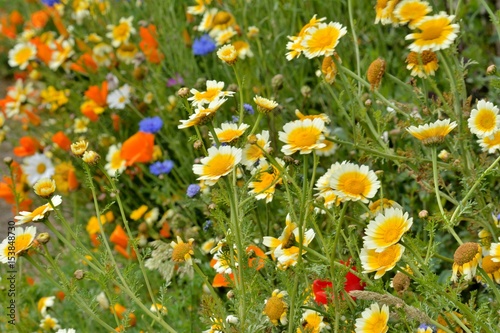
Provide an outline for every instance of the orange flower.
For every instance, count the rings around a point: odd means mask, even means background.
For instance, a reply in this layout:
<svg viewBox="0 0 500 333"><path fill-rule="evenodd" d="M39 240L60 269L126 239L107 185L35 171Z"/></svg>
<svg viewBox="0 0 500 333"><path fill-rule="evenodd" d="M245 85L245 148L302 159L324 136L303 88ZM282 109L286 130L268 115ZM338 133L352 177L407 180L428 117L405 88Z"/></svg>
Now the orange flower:
<svg viewBox="0 0 500 333"><path fill-rule="evenodd" d="M212 281L212 286L216 288L221 287L228 287L232 284L231 283L230 281L234 281L234 275L232 272L230 275L217 273L214 278L213 283ZM227 276L228 276L230 280L228 280Z"/></svg>
<svg viewBox="0 0 500 333"><path fill-rule="evenodd" d="M119 225L117 225L112 233L110 237L110 241L115 244L125 248L127 247L129 239L123 228Z"/></svg>
<svg viewBox="0 0 500 333"><path fill-rule="evenodd" d="M94 101L95 103L101 107L105 107L107 104L106 99L107 101L108 89L108 85L107 81L104 81L100 89L99 86L90 86L85 93L85 96L90 99Z"/></svg>
<svg viewBox="0 0 500 333"><path fill-rule="evenodd" d="M30 276L26 276L26 281L28 285L33 286L35 284L35 280L31 277Z"/></svg>
<svg viewBox="0 0 500 333"><path fill-rule="evenodd" d="M248 259L248 263L249 267L254 268L257 270L259 270L263 268L265 264L264 260L268 258L267 257L263 251L258 247L254 245L249 245L246 249L247 254L249 254L250 258ZM253 256L250 256L250 252L254 252Z"/></svg>
<svg viewBox="0 0 500 333"><path fill-rule="evenodd" d="M90 71L91 72L96 72L98 68L98 66L94 60L91 53L83 53L78 60L70 65L70 69L77 72L84 74L86 74Z"/></svg>
<svg viewBox="0 0 500 333"><path fill-rule="evenodd" d="M39 116L26 108L23 109L23 110L27 117L27 120L33 124L35 126L39 126L41 122L41 120Z"/></svg>
<svg viewBox="0 0 500 333"><path fill-rule="evenodd" d="M57 291L55 295L57 299L60 299L58 300L63 301L65 298L65 293L62 291Z"/></svg>
<svg viewBox="0 0 500 333"><path fill-rule="evenodd" d="M68 189L69 191L73 191L77 189L79 187L79 183L77 178L76 175L75 170L71 169L69 170L68 171Z"/></svg>
<svg viewBox="0 0 500 333"><path fill-rule="evenodd" d="M29 136L25 136L21 138L20 139L20 146L14 148L13 151L14 154L19 157L23 157L30 156L36 153L41 147L41 146L37 139Z"/></svg>
<svg viewBox="0 0 500 333"><path fill-rule="evenodd" d="M169 222L164 222L160 231L160 235L165 238L169 238L171 237L170 226L168 223Z"/></svg>
<svg viewBox="0 0 500 333"><path fill-rule="evenodd" d="M153 159L154 145L154 135L150 133L138 132L123 143L121 151L121 158L126 160L126 165L129 166L135 163L144 163L149 162Z"/></svg>
<svg viewBox="0 0 500 333"><path fill-rule="evenodd" d="M113 128L115 131L119 131L121 119L120 116L115 113L114 112L111 116L113 124Z"/></svg>
<svg viewBox="0 0 500 333"><path fill-rule="evenodd" d="M30 42L36 46L37 50L37 58L41 60L46 64L48 65L52 58L52 56L53 50L45 43L41 41L40 37L36 36L38 37L33 38Z"/></svg>
<svg viewBox="0 0 500 333"><path fill-rule="evenodd" d="M61 17L59 13L55 8L50 8L49 11L52 18L52 20L58 31L60 35L64 37L64 38L68 38L69 36L69 34L62 21Z"/></svg>
<svg viewBox="0 0 500 333"><path fill-rule="evenodd" d="M60 148L66 151L68 151L70 150L71 140L65 135L63 131L59 131L52 136L52 142L54 143Z"/></svg>
<svg viewBox="0 0 500 333"><path fill-rule="evenodd" d="M140 48L146 56L149 61L156 64L160 63L164 57L162 53L158 49L159 44L156 39L156 26L151 24L146 28L141 26L139 33L142 39L139 45Z"/></svg>
<svg viewBox="0 0 500 333"><path fill-rule="evenodd" d="M20 12L16 10L15 10L10 13L9 18L10 22L14 25L20 25L24 23L24 20Z"/></svg>
<svg viewBox="0 0 500 333"><path fill-rule="evenodd" d="M39 29L44 28L47 23L50 17L46 11L44 10L40 10L33 13L32 13L31 17L31 21L32 25L34 28Z"/></svg>
<svg viewBox="0 0 500 333"><path fill-rule="evenodd" d="M15 39L16 37L16 27L9 22L8 21L6 17L3 17L0 21L0 32L1 32L0 36L4 36L11 39Z"/></svg>
<svg viewBox="0 0 500 333"><path fill-rule="evenodd" d="M99 115L96 112L97 109L100 108L93 100L89 100L89 101L83 103L80 107L81 113L87 117L87 118L93 122L95 122L99 119Z"/></svg>
<svg viewBox="0 0 500 333"><path fill-rule="evenodd" d="M119 319L122 319L124 314L127 310L124 306L118 303L117 303L110 309L112 313L116 313ZM129 316L128 316L130 320L129 322L130 326L135 326L136 324L136 317L134 313L129 313Z"/></svg>

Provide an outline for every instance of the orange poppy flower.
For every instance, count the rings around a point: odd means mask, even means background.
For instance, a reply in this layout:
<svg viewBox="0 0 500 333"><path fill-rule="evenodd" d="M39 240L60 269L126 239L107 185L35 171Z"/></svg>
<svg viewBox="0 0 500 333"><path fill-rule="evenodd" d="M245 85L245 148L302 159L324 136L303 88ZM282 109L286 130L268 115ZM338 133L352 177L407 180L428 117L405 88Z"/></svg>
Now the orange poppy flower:
<svg viewBox="0 0 500 333"><path fill-rule="evenodd" d="M115 131L119 131L121 119L120 116L115 113L114 112L111 116L113 124L113 128Z"/></svg>
<svg viewBox="0 0 500 333"><path fill-rule="evenodd" d="M160 235L165 238L169 238L171 237L170 226L168 223L169 222L164 222L160 231Z"/></svg>
<svg viewBox="0 0 500 333"><path fill-rule="evenodd" d="M14 148L13 151L14 154L19 157L23 157L30 156L36 153L41 147L41 146L37 139L29 136L25 136L20 138L20 146Z"/></svg>
<svg viewBox="0 0 500 333"><path fill-rule="evenodd" d="M17 34L15 25L13 25L9 22L8 21L6 17L3 17L0 21L0 29L1 33L0 36L4 36L10 39L15 39Z"/></svg>
<svg viewBox="0 0 500 333"><path fill-rule="evenodd" d="M129 166L135 163L146 163L152 161L153 157L154 147L154 135L150 133L138 132L123 143L121 151L121 158L126 160L126 165Z"/></svg>
<svg viewBox="0 0 500 333"><path fill-rule="evenodd" d="M62 291L57 291L55 295L57 299L60 299L58 300L63 301L65 298L65 293Z"/></svg>
<svg viewBox="0 0 500 333"><path fill-rule="evenodd" d="M60 148L66 151L69 151L70 149L71 143L72 143L70 139L65 135L63 131L59 131L53 135L52 138L52 142L54 143Z"/></svg>
<svg viewBox="0 0 500 333"><path fill-rule="evenodd" d="M110 309L112 313L116 313L119 319L122 319L124 314L127 310L124 306L118 303L117 303ZM130 321L129 322L130 326L135 326L136 324L136 317L134 313L129 313L129 317Z"/></svg>
<svg viewBox="0 0 500 333"><path fill-rule="evenodd" d="M35 284L35 280L31 277L30 276L26 276L26 281L28 285L33 286Z"/></svg>
<svg viewBox="0 0 500 333"><path fill-rule="evenodd" d="M49 64L52 58L52 55L53 51L48 45L41 41L40 37L36 36L38 37L33 38L30 42L36 46L37 50L37 58L41 60L46 64Z"/></svg>
<svg viewBox="0 0 500 333"><path fill-rule="evenodd" d="M53 8L48 9L48 10L52 18L52 20L58 31L60 35L64 37L64 38L68 38L69 36L69 34L63 23L60 15L58 11L54 8Z"/></svg>
<svg viewBox="0 0 500 333"><path fill-rule="evenodd" d="M129 239L123 228L119 225L117 225L112 233L110 237L110 241L115 244L125 248L127 247Z"/></svg>
<svg viewBox="0 0 500 333"><path fill-rule="evenodd" d="M162 53L158 49L159 44L156 39L157 31L155 25L150 24L147 28L141 26L139 33L142 39L139 46L150 62L156 64L160 62L164 57Z"/></svg>
<svg viewBox="0 0 500 333"><path fill-rule="evenodd" d="M97 108L101 108L92 100L89 100L85 102L80 106L80 109L83 115L85 115L90 121L94 122L98 121L99 117L99 116L96 112Z"/></svg>
<svg viewBox="0 0 500 333"><path fill-rule="evenodd" d="M98 66L94 60L91 53L85 53L80 56L78 60L70 65L70 69L76 72L78 72L82 74L88 74L89 70L91 72L96 72L98 68Z"/></svg>
<svg viewBox="0 0 500 333"><path fill-rule="evenodd" d="M69 191L73 191L77 189L79 186L79 182L76 176L75 170L71 169L68 172L68 189Z"/></svg>
<svg viewBox="0 0 500 333"><path fill-rule="evenodd" d="M248 263L249 267L254 268L257 270L259 270L263 268L265 264L265 259L267 259L267 257L263 251L258 247L254 245L249 245L246 249L247 254L253 251L254 255L253 257L249 258Z"/></svg>
<svg viewBox="0 0 500 333"><path fill-rule="evenodd" d="M33 27L37 29L41 29L42 28L46 25L50 18L49 14L44 10L40 10L33 13L32 12L31 18L31 22Z"/></svg>
<svg viewBox="0 0 500 333"><path fill-rule="evenodd" d="M107 81L104 81L100 89L99 86L90 86L85 92L85 96L90 99L94 101L98 106L104 107L107 105L108 85Z"/></svg>
<svg viewBox="0 0 500 333"><path fill-rule="evenodd" d="M9 18L10 22L14 25L20 25L24 23L24 20L20 12L16 10L15 10L10 13Z"/></svg>

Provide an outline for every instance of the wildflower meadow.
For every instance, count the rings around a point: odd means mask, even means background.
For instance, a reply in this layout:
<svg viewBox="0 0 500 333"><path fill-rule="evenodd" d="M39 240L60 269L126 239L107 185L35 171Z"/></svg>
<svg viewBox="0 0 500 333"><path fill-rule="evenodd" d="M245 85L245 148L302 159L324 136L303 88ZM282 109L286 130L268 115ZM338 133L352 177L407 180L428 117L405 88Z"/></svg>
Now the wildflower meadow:
<svg viewBox="0 0 500 333"><path fill-rule="evenodd" d="M7 207L0 220L0 332L83 333L103 332L304 333L337 332L500 333L500 74L500 13L497 2L482 0L343 0L0 0L0 79L6 91L0 91L0 147L3 152L0 198Z"/></svg>

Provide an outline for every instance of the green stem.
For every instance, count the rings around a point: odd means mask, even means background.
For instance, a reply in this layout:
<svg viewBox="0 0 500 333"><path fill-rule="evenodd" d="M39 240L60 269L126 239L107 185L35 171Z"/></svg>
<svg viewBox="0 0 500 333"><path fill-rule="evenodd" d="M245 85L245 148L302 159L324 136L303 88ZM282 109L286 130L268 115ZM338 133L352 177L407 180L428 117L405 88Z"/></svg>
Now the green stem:
<svg viewBox="0 0 500 333"><path fill-rule="evenodd" d="M236 66L232 66L234 71L238 87L239 99L239 115L238 126L242 124L244 116L244 103L243 88L241 80L236 69Z"/></svg>
<svg viewBox="0 0 500 333"><path fill-rule="evenodd" d="M360 78L361 77L360 64L360 58L359 49L356 32L355 31L354 21L353 19L352 0L348 0L348 7L349 21L351 32L350 30L353 39L354 51L355 51L356 67L357 74ZM358 80L358 99L361 95L361 84Z"/></svg>

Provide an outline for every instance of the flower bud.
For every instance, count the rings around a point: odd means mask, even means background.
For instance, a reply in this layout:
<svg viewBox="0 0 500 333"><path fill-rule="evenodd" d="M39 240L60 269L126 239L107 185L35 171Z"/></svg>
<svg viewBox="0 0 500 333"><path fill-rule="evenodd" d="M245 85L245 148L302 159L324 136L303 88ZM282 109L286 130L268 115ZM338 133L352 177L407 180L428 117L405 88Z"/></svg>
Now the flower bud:
<svg viewBox="0 0 500 333"><path fill-rule="evenodd" d="M284 78L282 74L278 74L274 76L271 81L272 88L277 91L282 89L283 85Z"/></svg>
<svg viewBox="0 0 500 333"><path fill-rule="evenodd" d="M421 210L418 214L419 218L423 218L422 219L427 217L428 215L428 211L426 210Z"/></svg>
<svg viewBox="0 0 500 333"><path fill-rule="evenodd" d="M189 88L185 87L180 88L177 92L177 95L181 98L186 98L188 97L190 92L189 93Z"/></svg>
<svg viewBox="0 0 500 333"><path fill-rule="evenodd" d="M496 66L494 64L487 66L486 74L488 75L492 75L496 73Z"/></svg>
<svg viewBox="0 0 500 333"><path fill-rule="evenodd" d="M45 232L37 235L36 240L41 244L45 244L49 242L50 240L50 234Z"/></svg>
<svg viewBox="0 0 500 333"><path fill-rule="evenodd" d="M84 278L85 274L85 272L83 270L79 269L80 270L76 270L73 275L74 275L74 277L78 280L80 280Z"/></svg>
<svg viewBox="0 0 500 333"><path fill-rule="evenodd" d="M383 58L378 58L370 64L370 65L367 72L367 79L370 84L371 85L370 90L374 90L378 88L380 85L383 76L385 72L386 64L385 60L381 59Z"/></svg>

